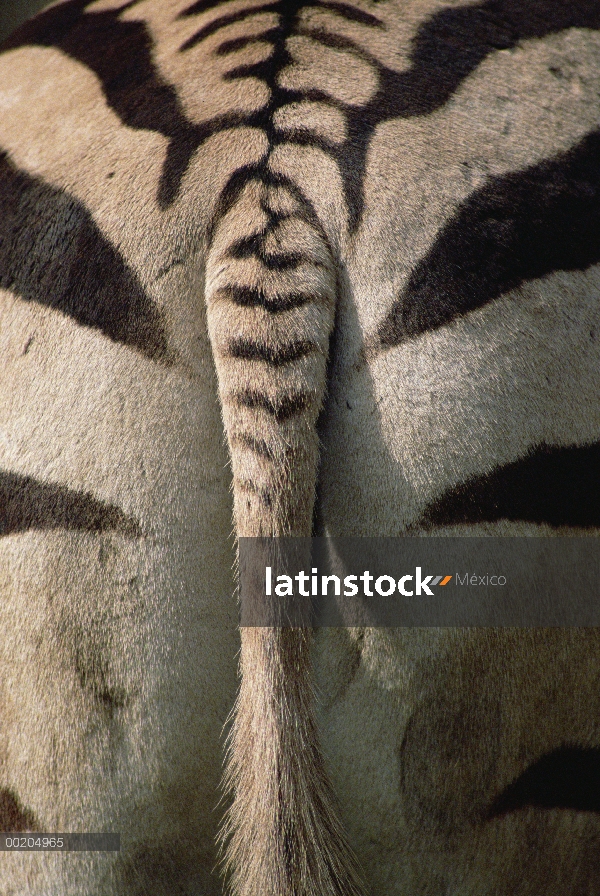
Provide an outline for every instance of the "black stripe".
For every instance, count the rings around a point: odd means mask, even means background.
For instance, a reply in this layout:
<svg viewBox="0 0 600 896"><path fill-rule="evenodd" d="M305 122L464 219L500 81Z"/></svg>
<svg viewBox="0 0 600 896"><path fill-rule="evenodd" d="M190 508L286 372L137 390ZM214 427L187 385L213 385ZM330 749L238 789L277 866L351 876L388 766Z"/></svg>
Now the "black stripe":
<svg viewBox="0 0 600 896"><path fill-rule="evenodd" d="M225 41L215 50L215 55L228 55L256 43L272 42L280 31L275 27L267 30L257 35L246 36Z"/></svg>
<svg viewBox="0 0 600 896"><path fill-rule="evenodd" d="M220 222L233 207L244 189L251 181L255 180L266 187L280 188L286 191L295 202L294 216L313 228L331 251L327 235L311 203L296 184L286 176L272 171L265 166L264 159L256 164L242 166L233 173L220 193L207 228L207 245L209 249L212 244L213 237Z"/></svg>
<svg viewBox="0 0 600 896"><path fill-rule="evenodd" d="M241 433L232 435L231 440L233 445L237 444L268 460L272 461L277 458L278 453L272 450L266 441L255 436L245 433Z"/></svg>
<svg viewBox="0 0 600 896"><path fill-rule="evenodd" d="M247 492L257 497L269 508L273 506L273 492L271 489L259 486L251 480L244 480L236 479L235 485L239 492Z"/></svg>
<svg viewBox="0 0 600 896"><path fill-rule="evenodd" d="M372 55L355 45L351 50L370 63L377 74L379 86L373 97L361 107L338 106L346 113L348 134L352 135L332 153L341 171L352 231L358 227L363 213L366 163L371 137L380 124L391 119L428 115L446 104L468 76L494 51L513 47L523 40L543 37L571 28L600 29L600 3L593 0L487 0L483 3L440 10L423 24L412 42L410 67L399 72L383 65Z"/></svg>
<svg viewBox="0 0 600 896"><path fill-rule="evenodd" d="M224 81L232 81L251 77L261 80L266 81L272 69L272 61L270 57L264 60L252 63L244 63L232 69L222 75Z"/></svg>
<svg viewBox="0 0 600 896"><path fill-rule="evenodd" d="M384 28L382 21L377 17L358 8L336 0L321 0L321 2L304 4L307 6L313 6L331 11L348 21L357 23L372 27Z"/></svg>
<svg viewBox="0 0 600 896"><path fill-rule="evenodd" d="M70 490L64 486L40 481L31 477L0 470L0 537L29 530L67 529L93 532L114 531L129 538L139 537L143 534L139 523L132 517L128 516L118 506L100 501L89 493Z"/></svg>
<svg viewBox="0 0 600 896"><path fill-rule="evenodd" d="M592 747L569 746L565 745L541 757L503 791L494 801L488 813L490 819L529 806L550 809L564 809L600 813L600 748Z"/></svg>
<svg viewBox="0 0 600 896"><path fill-rule="evenodd" d="M571 28L600 28L600 6L596 0L576 0L567 4L562 0L488 0L482 3L459 7L445 7L422 24L412 43L411 68L400 73L387 70L379 92L379 100L387 117L429 114L444 104L472 72L493 52L514 47L521 41L544 37ZM385 102L381 92L395 87Z"/></svg>
<svg viewBox="0 0 600 896"><path fill-rule="evenodd" d="M254 256L260 260L261 264L269 270L285 271L297 269L303 262L307 262L314 266L319 266L311 259L307 259L301 253L291 252L270 253L265 251L264 244L266 233L260 233L248 237L244 237L234 242L228 249L228 255L235 259L246 259Z"/></svg>
<svg viewBox="0 0 600 896"><path fill-rule="evenodd" d="M278 12L283 13L282 6L287 2L288 8L292 6L300 8L320 8L329 10L348 21L375 27L384 28L383 23L379 18L358 8L337 0L317 0L317 2L291 3L287 0L280 1L240 11L240 19L232 19L235 14L226 17L228 25L232 21L239 21L246 17L246 12L256 12L275 7ZM225 4L222 0L198 0L179 14L178 18L187 17L205 12Z"/></svg>
<svg viewBox="0 0 600 896"><path fill-rule="evenodd" d="M243 124L264 129L271 145L286 141L273 128L273 113L296 99L308 99L308 93L290 91L278 86L278 73L292 61L285 44L292 33L301 33L300 12L307 5L298 0L282 0L223 16L201 29L185 45L189 47L228 24L248 18L262 9L274 9L280 17L280 26L268 32L273 45L271 64L264 69L264 78L272 99L263 109L243 115L221 115L198 126L186 118L173 88L162 79L152 60L152 42L146 26L140 21L123 21L119 16L134 4L129 3L112 10L84 13L89 0L71 0L47 10L16 32L4 46L10 48L28 43L57 47L92 69L99 77L108 102L126 125L160 132L171 140L157 198L164 208L177 197L182 178L196 148L214 133ZM340 169L352 230L358 228L363 212L366 163L371 137L380 123L395 118L429 114L447 102L460 85L494 50L516 46L519 41L546 36L570 28L600 28L600 4L595 0L486 0L478 5L444 9L427 19L412 42L411 67L400 72L388 68L354 42L329 33L327 41L345 40L348 52L354 52L374 68L380 86L373 97L360 108L324 98L346 114L348 138L343 144L326 148ZM311 6L329 9L335 15L375 28L382 24L373 15L336 0L315 2ZM187 15L215 8L213 0L188 6ZM315 31L313 39L326 41L325 32Z"/></svg>
<svg viewBox="0 0 600 896"><path fill-rule="evenodd" d="M421 524L428 527L491 522L500 520L523 521L554 526L591 527L600 527L600 442L589 446L567 448L542 446L533 450L525 457L485 475L471 479L448 492L430 506L424 513Z"/></svg>
<svg viewBox="0 0 600 896"><path fill-rule="evenodd" d="M267 395L247 390L235 393L232 397L235 402L247 408L264 410L274 417L277 422L282 422L300 414L310 405L313 397L310 393L295 393L281 396L272 401Z"/></svg>
<svg viewBox="0 0 600 896"><path fill-rule="evenodd" d="M327 9L334 15L371 27L381 27L381 21L374 16L345 3L334 0L330 3L324 2L304 3L299 0L281 0L275 3L231 13L203 27L185 43L184 48L188 49L209 34L213 34L221 28L254 15L260 9L271 9L279 15L279 25L262 34L264 40L266 33L273 47L268 61L249 65L240 65L235 72L229 73L230 79L242 79L251 75L264 81L269 91L270 100L264 107L248 115L246 121L247 126L263 129L267 136L270 148L287 141L285 134L278 132L273 123L274 114L280 108L292 102L308 98L306 93L291 91L278 85L278 74L293 61L286 46L287 37L295 33L303 33L299 18L301 11L308 6ZM362 177L356 178L352 170L343 164L346 147L342 153L327 147L339 166L345 180L350 179L362 196ZM345 190L348 199L354 199L353 187L346 181ZM221 52L227 52L231 46L230 41L224 40L221 46ZM259 168L266 174L266 156ZM351 208L351 224L355 224L356 216ZM344 105L334 103L338 108ZM358 127L364 128L362 121Z"/></svg>
<svg viewBox="0 0 600 896"><path fill-rule="evenodd" d="M189 131L191 124L184 114L174 88L163 80L152 59L153 41L145 24L141 21L125 21L120 18L121 14L134 4L128 3L116 8L99 12L86 12L85 7L90 5L90 0L67 0L67 2L44 11L15 32L3 46L9 48L26 45L57 46L65 53L91 69L101 81L108 103L127 126L159 132L166 137L174 138Z"/></svg>
<svg viewBox="0 0 600 896"><path fill-rule="evenodd" d="M167 336L163 317L145 292L138 278L114 247L107 241L87 210L77 199L16 168L5 153L0 150L0 286L9 289L24 299L56 309L81 324L98 330L114 341L124 344L155 360L170 364L174 361L167 344Z"/></svg>
<svg viewBox="0 0 600 896"><path fill-rule="evenodd" d="M263 174L262 165L245 165L236 170L229 178L219 195L209 223L207 229L207 248L211 246L216 229L221 220L230 211L248 183L255 179L262 181Z"/></svg>
<svg viewBox="0 0 600 896"><path fill-rule="evenodd" d="M306 221L306 217L302 212L297 210L291 211L276 211L269 207L268 203L265 199L261 199L260 205L262 210L268 217L268 221L266 229L266 233L271 233L283 222L295 219L303 221Z"/></svg>
<svg viewBox="0 0 600 896"><path fill-rule="evenodd" d="M114 718L116 711L127 706L130 702L126 690L120 685L112 683L110 671L107 667L106 657L103 650L96 644L83 641L77 644L74 649L74 670L82 689L89 692L102 709L109 721Z"/></svg>
<svg viewBox="0 0 600 896"><path fill-rule="evenodd" d="M185 51L191 49L210 36L214 34L226 26L243 21L259 13L267 11L278 11L280 4L280 0L274 0L274 2L266 3L260 6L252 7L233 13L219 17L200 29L180 47L180 51Z"/></svg>
<svg viewBox="0 0 600 896"><path fill-rule="evenodd" d="M406 287L379 329L379 338L383 346L393 346L410 337L445 324L457 316L479 307L528 280L545 276L556 270L583 270L600 261L600 132L593 132L567 153L519 172L496 178L469 198L439 233L431 249L415 268Z"/></svg>
<svg viewBox="0 0 600 896"><path fill-rule="evenodd" d="M314 343L307 340L300 340L285 345L275 346L262 345L254 341L240 338L229 343L226 350L229 355L236 358L252 361L260 361L276 367L295 362L311 353L318 352L318 346Z"/></svg>
<svg viewBox="0 0 600 896"><path fill-rule="evenodd" d="M285 295L278 295L271 297L266 297L262 291L247 287L232 286L232 287L220 289L215 295L216 298L220 297L241 307L260 307L270 313L280 313L301 307L310 302L315 301L315 296L301 293L292 293Z"/></svg>
<svg viewBox="0 0 600 896"><path fill-rule="evenodd" d="M330 154L336 154L339 144L313 132L307 127L289 126L286 125L278 129L286 145L305 146L321 149L324 152ZM307 92L307 97L313 99L317 102L322 102L315 95L308 97L308 93L315 94L317 92Z"/></svg>
<svg viewBox="0 0 600 896"><path fill-rule="evenodd" d="M233 1L234 0L198 0L188 7L187 7L178 14L178 19L191 16L212 10L213 9L224 6Z"/></svg>
<svg viewBox="0 0 600 896"><path fill-rule="evenodd" d="M107 103L128 127L158 132L170 140L157 195L158 204L164 208L171 204L178 195L182 178L196 149L215 132L245 123L247 116L239 114L220 116L202 125L196 125L187 118L179 101L175 88L163 79L153 61L153 40L143 21L123 21L119 16L140 0L124 4L114 9L88 13L84 10L91 0L69 0L44 11L16 31L3 45L4 50L26 45L54 46L92 70L100 81Z"/></svg>

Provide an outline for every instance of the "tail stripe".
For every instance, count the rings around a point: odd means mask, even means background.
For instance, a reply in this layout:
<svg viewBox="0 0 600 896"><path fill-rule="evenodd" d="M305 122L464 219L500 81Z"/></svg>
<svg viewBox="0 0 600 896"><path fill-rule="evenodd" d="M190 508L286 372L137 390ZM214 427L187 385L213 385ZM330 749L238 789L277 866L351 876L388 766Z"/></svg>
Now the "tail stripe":
<svg viewBox="0 0 600 896"><path fill-rule="evenodd" d="M314 300L313 296L301 293L292 293L285 295L276 295L269 297L261 290L248 287L232 286L218 290L213 299L215 301L220 299L228 301L240 307L260 307L272 314L276 314L293 309L301 307Z"/></svg>
<svg viewBox="0 0 600 896"><path fill-rule="evenodd" d="M304 412L309 406L314 398L310 393L294 393L281 396L274 400L264 394L245 391L232 394L232 399L240 405L247 408L260 408L273 416L278 423L287 420Z"/></svg>
<svg viewBox="0 0 600 896"><path fill-rule="evenodd" d="M233 445L239 445L241 449L246 449L270 461L276 460L276 454L265 440L255 437L247 433L233 433L230 438Z"/></svg>
<svg viewBox="0 0 600 896"><path fill-rule="evenodd" d="M239 241L232 246L229 251L230 258L241 259L252 257L256 257L267 269L275 271L297 269L301 263L305 260L299 253L269 253L265 251L264 244L265 234L259 234Z"/></svg>
<svg viewBox="0 0 600 896"><path fill-rule="evenodd" d="M295 341L286 345L276 346L265 345L244 339L238 339L230 343L226 350L232 357L250 361L260 361L274 367L292 363L314 352L319 351L319 347L316 343L305 340Z"/></svg>

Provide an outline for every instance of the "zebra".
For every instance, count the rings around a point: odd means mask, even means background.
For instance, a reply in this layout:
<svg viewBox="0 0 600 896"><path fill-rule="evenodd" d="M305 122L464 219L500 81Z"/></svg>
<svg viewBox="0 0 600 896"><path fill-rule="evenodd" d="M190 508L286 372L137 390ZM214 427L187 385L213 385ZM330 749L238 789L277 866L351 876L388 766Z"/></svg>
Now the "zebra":
<svg viewBox="0 0 600 896"><path fill-rule="evenodd" d="M220 733L236 694L235 538L249 536L597 533L599 212L600 8L593 0L311 0L94 0L62 0L24 25L5 42L0 60L0 299L2 311L0 522L2 717L0 824L7 831L122 830L119 855L3 855L2 893L50 894L220 893L214 842L221 756ZM228 883L235 896L355 896L368 892L407 893L593 892L597 885L598 642L594 631L322 630L247 628L241 630L240 683L228 740L223 838ZM322 685L319 704L313 700L311 677Z"/></svg>

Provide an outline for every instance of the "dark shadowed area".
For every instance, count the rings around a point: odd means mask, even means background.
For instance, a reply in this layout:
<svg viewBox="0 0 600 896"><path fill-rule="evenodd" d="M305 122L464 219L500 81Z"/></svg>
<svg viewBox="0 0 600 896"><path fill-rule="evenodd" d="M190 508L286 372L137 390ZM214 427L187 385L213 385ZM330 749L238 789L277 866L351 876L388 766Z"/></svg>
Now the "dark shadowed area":
<svg viewBox="0 0 600 896"><path fill-rule="evenodd" d="M0 42L4 39L25 20L47 5L48 0L0 0Z"/></svg>

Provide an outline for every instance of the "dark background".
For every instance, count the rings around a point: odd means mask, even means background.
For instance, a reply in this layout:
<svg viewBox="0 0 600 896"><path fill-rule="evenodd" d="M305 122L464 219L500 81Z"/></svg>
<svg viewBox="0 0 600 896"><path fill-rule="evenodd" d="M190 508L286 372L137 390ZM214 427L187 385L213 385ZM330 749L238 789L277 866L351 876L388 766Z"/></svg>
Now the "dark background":
<svg viewBox="0 0 600 896"><path fill-rule="evenodd" d="M41 8L49 3L49 0L0 0L0 41L4 40L20 23L37 12Z"/></svg>

